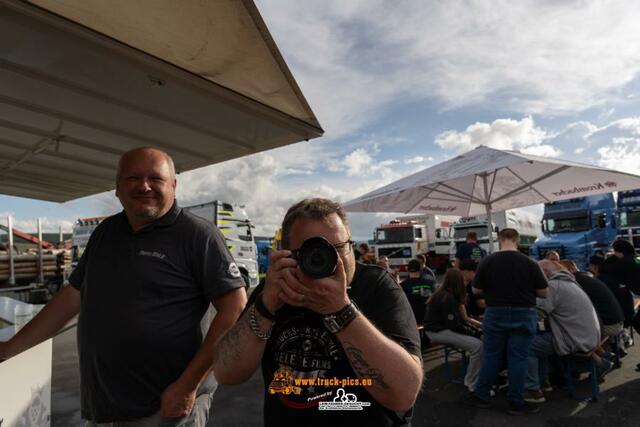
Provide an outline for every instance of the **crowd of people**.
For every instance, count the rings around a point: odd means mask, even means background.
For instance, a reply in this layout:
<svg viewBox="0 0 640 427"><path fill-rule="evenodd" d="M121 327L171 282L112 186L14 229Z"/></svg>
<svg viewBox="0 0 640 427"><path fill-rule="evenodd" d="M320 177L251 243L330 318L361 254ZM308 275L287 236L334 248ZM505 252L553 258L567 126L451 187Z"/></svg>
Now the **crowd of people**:
<svg viewBox="0 0 640 427"><path fill-rule="evenodd" d="M508 367L508 397L510 414L535 413L557 370L557 358L580 352L592 352L602 375L612 367L612 352L599 347L603 337L620 337L628 325L639 329L640 317L634 313L632 292L640 293L640 274L633 247L624 240L615 241L612 255L592 258L589 272L580 272L575 264L550 251L540 264L518 251L518 232L507 228L499 232L501 251L487 255L470 232L439 287L424 254L409 262L403 282L384 256L376 261L366 243L354 249L347 217L339 203L322 198L305 199L289 207L282 224L282 250L274 251L266 277L247 299L244 282L221 233L215 226L181 209L175 200L176 176L172 159L164 152L147 146L123 154L116 175L116 192L124 211L100 223L66 286L8 342L0 342L0 362L52 337L77 314L82 416L90 427L205 427L210 414L211 399L217 384L245 383L260 367L264 383L264 425L344 425L397 426L410 424L412 409L424 383L420 324L429 340L465 349L470 359L464 382L476 407L489 407L499 372ZM297 259L306 242L318 242L329 251L317 259L331 263L327 274L309 270ZM217 309L212 321L202 322L210 303Z"/></svg>
<svg viewBox="0 0 640 427"><path fill-rule="evenodd" d="M470 402L477 407L489 408L500 371L507 369L509 413L516 415L537 412L540 404L546 401L544 392L563 385L567 372L561 358L579 354L588 355L596 362L599 381L624 357L626 327L633 327L639 332L640 314L634 313L634 294L640 294L640 264L636 261L634 248L626 239L615 240L611 254L591 257L589 271L580 271L573 261L562 259L556 251L549 251L543 261L536 262L518 250L518 232L512 229L504 229L499 233L500 251L488 256L480 250L474 234L467 235L467 241L458 251L454 267L446 272L443 282L424 303L424 310L413 310L432 343L449 345L465 351L469 358L464 384L471 393ZM589 358L576 358L578 368L582 367ZM405 287L410 302L416 293Z"/></svg>

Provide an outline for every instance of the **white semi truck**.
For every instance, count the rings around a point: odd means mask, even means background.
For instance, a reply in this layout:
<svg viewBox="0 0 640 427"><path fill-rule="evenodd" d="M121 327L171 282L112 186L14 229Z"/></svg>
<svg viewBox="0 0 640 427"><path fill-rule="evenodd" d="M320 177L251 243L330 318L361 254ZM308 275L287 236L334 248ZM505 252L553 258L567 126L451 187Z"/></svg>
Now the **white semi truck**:
<svg viewBox="0 0 640 427"><path fill-rule="evenodd" d="M253 225L243 206L235 205L220 201L214 201L207 203L182 208L215 224L220 230L224 236L228 247L237 265L248 288L252 288L258 285L259 280L258 269L257 249L253 234Z"/></svg>
<svg viewBox="0 0 640 427"><path fill-rule="evenodd" d="M528 255L528 249L542 233L540 222L540 218L533 214L522 209L514 209L492 213L493 246L493 253L499 249L498 238L498 234L501 229L508 228L516 229L520 235L520 250L524 253ZM450 259L453 260L459 246L465 243L467 233L473 231L477 233L478 239L478 244L489 253L489 242L486 215L481 216L465 217L460 218L452 227L452 236L449 247L450 253Z"/></svg>
<svg viewBox="0 0 640 427"><path fill-rule="evenodd" d="M419 215L403 216L391 221L387 224L383 224L376 228L374 235L375 257L387 256L391 267L401 272L405 272L408 262L419 254L428 254L431 267L440 270L446 267L449 254L450 228L458 217L452 216L427 214L429 215Z"/></svg>

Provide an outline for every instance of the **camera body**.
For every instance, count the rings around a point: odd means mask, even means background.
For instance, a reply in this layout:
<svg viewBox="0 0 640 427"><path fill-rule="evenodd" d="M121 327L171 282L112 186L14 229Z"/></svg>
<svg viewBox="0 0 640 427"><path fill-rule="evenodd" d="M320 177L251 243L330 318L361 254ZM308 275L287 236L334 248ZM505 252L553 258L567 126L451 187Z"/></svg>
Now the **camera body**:
<svg viewBox="0 0 640 427"><path fill-rule="evenodd" d="M297 261L299 266L305 275L311 278L316 279L327 277L334 275L337 267L338 254L335 248L332 244L322 237L313 237L304 241L299 249L292 251L291 257Z"/></svg>

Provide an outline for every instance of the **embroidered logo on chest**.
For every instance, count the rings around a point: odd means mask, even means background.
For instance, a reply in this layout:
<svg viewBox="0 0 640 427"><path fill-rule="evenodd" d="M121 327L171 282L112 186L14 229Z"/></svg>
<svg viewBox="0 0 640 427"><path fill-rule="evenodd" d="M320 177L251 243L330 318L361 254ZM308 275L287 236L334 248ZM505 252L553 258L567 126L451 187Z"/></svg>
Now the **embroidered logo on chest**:
<svg viewBox="0 0 640 427"><path fill-rule="evenodd" d="M168 257L166 255L160 252L154 251L152 251L140 250L138 254L141 256L147 256L157 258L163 260L164 260Z"/></svg>

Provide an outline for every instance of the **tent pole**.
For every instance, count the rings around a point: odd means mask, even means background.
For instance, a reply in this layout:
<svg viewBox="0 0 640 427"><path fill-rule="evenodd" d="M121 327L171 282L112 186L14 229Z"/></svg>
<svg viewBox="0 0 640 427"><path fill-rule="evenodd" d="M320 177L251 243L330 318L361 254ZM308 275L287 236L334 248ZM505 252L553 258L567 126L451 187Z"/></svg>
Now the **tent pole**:
<svg viewBox="0 0 640 427"><path fill-rule="evenodd" d="M486 200L485 204L487 223L488 236L489 248L488 252L489 254L493 253L493 233L492 220L492 216L491 209L492 211L491 200L487 180L487 174L484 174L483 177L484 191Z"/></svg>
<svg viewBox="0 0 640 427"><path fill-rule="evenodd" d="M489 254L493 253L493 233L492 218L491 205L492 204L489 203L485 204L487 220L488 238L489 244L489 248L488 252Z"/></svg>

